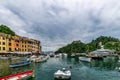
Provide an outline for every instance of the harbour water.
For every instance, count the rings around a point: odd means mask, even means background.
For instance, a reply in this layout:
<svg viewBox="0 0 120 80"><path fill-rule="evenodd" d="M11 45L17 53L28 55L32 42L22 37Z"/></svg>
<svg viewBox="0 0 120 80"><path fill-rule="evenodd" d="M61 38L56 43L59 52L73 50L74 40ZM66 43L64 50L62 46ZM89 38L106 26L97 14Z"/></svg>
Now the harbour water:
<svg viewBox="0 0 120 80"><path fill-rule="evenodd" d="M66 69L70 69L72 74L71 79L72 80L120 80L120 72L116 70L115 69L117 65L112 63L113 64L106 65L106 63L102 64L104 63L100 61L92 61L92 63L81 62L77 59L71 58L66 58L62 57L64 58L51 58L47 60L49 61L42 63L31 63L30 65L16 68L9 68L6 70L10 73L15 73L28 70L33 69L35 70L35 78L32 80L54 80L54 75L53 75L55 71L59 70L57 69L62 69L64 66ZM72 66L72 69L68 68L71 66ZM4 69L3 71L5 71Z"/></svg>

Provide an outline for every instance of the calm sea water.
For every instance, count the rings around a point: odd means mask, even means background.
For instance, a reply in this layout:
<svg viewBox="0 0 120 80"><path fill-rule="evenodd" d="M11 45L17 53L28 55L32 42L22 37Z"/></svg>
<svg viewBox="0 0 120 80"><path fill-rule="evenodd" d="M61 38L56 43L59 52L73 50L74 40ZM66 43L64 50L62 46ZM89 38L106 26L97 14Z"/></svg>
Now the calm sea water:
<svg viewBox="0 0 120 80"><path fill-rule="evenodd" d="M54 75L53 75L55 71L59 70L57 69L62 69L64 67L67 69L69 69L69 66L72 66L72 69L70 69L72 73L72 75L71 80L120 80L120 72L119 72L113 68L117 67L116 66L115 64L110 64L106 63L102 64L104 63L99 61L93 61L90 65L89 63L81 62L77 59L70 58L72 59L66 58L52 58L48 59L48 61L43 63L32 63L28 66L21 67L17 68L10 68L10 70L9 71L13 73L19 72L27 70L34 69L35 71L35 76L34 80L54 80Z"/></svg>

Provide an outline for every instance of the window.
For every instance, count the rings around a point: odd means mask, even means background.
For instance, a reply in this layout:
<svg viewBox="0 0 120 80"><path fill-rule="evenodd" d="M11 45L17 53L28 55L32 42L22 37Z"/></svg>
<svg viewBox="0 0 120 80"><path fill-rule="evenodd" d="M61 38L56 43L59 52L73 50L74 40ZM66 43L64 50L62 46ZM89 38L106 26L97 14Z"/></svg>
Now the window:
<svg viewBox="0 0 120 80"><path fill-rule="evenodd" d="M9 48L9 51L11 51L11 48Z"/></svg>
<svg viewBox="0 0 120 80"><path fill-rule="evenodd" d="M3 50L5 50L5 47L3 47Z"/></svg>
<svg viewBox="0 0 120 80"><path fill-rule="evenodd" d="M16 44L16 46L19 46L19 44Z"/></svg>
<svg viewBox="0 0 120 80"><path fill-rule="evenodd" d="M21 46L24 47L24 45Z"/></svg>
<svg viewBox="0 0 120 80"><path fill-rule="evenodd" d="M5 40L4 36L3 39L4 40Z"/></svg>
<svg viewBox="0 0 120 80"><path fill-rule="evenodd" d="M11 39L8 40L11 41Z"/></svg>
<svg viewBox="0 0 120 80"><path fill-rule="evenodd" d="M18 51L19 49L20 48L15 48L15 51Z"/></svg>
<svg viewBox="0 0 120 80"><path fill-rule="evenodd" d="M19 43L19 40L15 39L17 40L14 41Z"/></svg>
<svg viewBox="0 0 120 80"><path fill-rule="evenodd" d="M1 46L0 49L1 51Z"/></svg>
<svg viewBox="0 0 120 80"><path fill-rule="evenodd" d="M11 46L11 43L9 43L9 46Z"/></svg>
<svg viewBox="0 0 120 80"><path fill-rule="evenodd" d="M1 46L1 41L0 44Z"/></svg>
<svg viewBox="0 0 120 80"><path fill-rule="evenodd" d="M26 45L25 46L26 48Z"/></svg>
<svg viewBox="0 0 120 80"><path fill-rule="evenodd" d="M5 42L1 43L4 45L5 45Z"/></svg>

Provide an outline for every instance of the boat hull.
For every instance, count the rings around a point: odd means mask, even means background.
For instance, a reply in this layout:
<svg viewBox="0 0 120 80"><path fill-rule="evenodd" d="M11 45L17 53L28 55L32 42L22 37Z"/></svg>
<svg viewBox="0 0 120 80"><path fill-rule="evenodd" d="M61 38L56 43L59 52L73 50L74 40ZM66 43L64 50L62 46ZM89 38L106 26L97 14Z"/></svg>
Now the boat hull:
<svg viewBox="0 0 120 80"><path fill-rule="evenodd" d="M30 78L34 76L31 75L34 75L34 70L30 70L30 71L23 72L15 74L14 74L0 78L0 80L25 80Z"/></svg>
<svg viewBox="0 0 120 80"><path fill-rule="evenodd" d="M61 79L66 80L64 79L68 80L72 78L68 76L67 77L63 76L62 76L54 76L55 79Z"/></svg>
<svg viewBox="0 0 120 80"><path fill-rule="evenodd" d="M30 64L30 61L25 61L27 62L21 62L13 64L10 64L9 67L12 68L16 67L25 66Z"/></svg>
<svg viewBox="0 0 120 80"><path fill-rule="evenodd" d="M33 61L37 63L40 62L46 62L48 60L46 59L42 59L44 60L39 59L41 60L38 59L38 60Z"/></svg>
<svg viewBox="0 0 120 80"><path fill-rule="evenodd" d="M39 58L35 58L31 61L38 63L39 62L46 62L48 58L46 57L37 57Z"/></svg>
<svg viewBox="0 0 120 80"><path fill-rule="evenodd" d="M70 79L71 77L71 72L69 70L64 72L59 70L58 71L54 73L54 78L57 79Z"/></svg>
<svg viewBox="0 0 120 80"><path fill-rule="evenodd" d="M81 57L79 57L79 60L85 62L91 62L91 58Z"/></svg>

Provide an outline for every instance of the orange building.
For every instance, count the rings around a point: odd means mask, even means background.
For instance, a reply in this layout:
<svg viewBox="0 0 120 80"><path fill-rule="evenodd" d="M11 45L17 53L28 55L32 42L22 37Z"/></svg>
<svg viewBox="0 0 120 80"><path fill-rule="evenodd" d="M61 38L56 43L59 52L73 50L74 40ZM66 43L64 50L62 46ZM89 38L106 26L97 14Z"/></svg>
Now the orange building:
<svg viewBox="0 0 120 80"><path fill-rule="evenodd" d="M14 51L12 52L21 52L21 37L17 35L15 35L14 38L14 44L13 42L14 47Z"/></svg>

